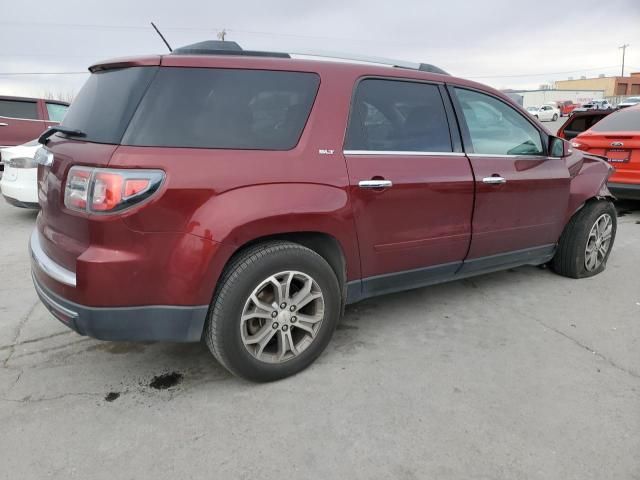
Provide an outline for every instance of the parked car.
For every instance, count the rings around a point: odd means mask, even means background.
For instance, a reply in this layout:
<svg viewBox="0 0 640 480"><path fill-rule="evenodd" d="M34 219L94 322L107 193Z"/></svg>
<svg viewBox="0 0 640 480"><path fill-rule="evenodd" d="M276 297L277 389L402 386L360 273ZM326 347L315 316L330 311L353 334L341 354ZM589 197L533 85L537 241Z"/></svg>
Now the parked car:
<svg viewBox="0 0 640 480"><path fill-rule="evenodd" d="M560 117L560 112L558 108L550 105L543 105L540 107L527 107L527 111L533 116L541 121L555 121Z"/></svg>
<svg viewBox="0 0 640 480"><path fill-rule="evenodd" d="M21 145L37 137L50 126L59 124L68 108L69 104L61 101L22 97L0 96L0 148Z"/></svg>
<svg viewBox="0 0 640 480"><path fill-rule="evenodd" d="M571 116L560 128L557 133L557 137L571 140L581 133L587 130L615 110L589 110L591 111L578 112Z"/></svg>
<svg viewBox="0 0 640 480"><path fill-rule="evenodd" d="M606 110L613 109L613 106L606 100L593 100L590 102L586 103L579 107L573 109L572 114L585 111L594 110Z"/></svg>
<svg viewBox="0 0 640 480"><path fill-rule="evenodd" d="M565 101L563 101L557 102L558 107L560 110L560 116L569 116L574 109L578 107L578 105L569 100Z"/></svg>
<svg viewBox="0 0 640 480"><path fill-rule="evenodd" d="M168 54L105 62L89 68L93 72L61 124L39 137L45 146L37 152L40 211L30 242L33 278L38 295L55 317L79 333L106 340L155 341L205 341L219 362L236 375L260 382L290 376L311 364L324 351L346 305L374 296L525 265L550 264L557 273L574 278L591 277L604 269L615 238L617 216L605 183L613 168L598 157L571 148L569 143L552 135L505 95L487 86L451 76L430 65L375 59L375 63L295 59L281 53L218 50L217 42L206 42Z"/></svg>
<svg viewBox="0 0 640 480"><path fill-rule="evenodd" d="M589 153L604 156L615 166L615 172L609 179L609 189L619 198L640 200L640 105L620 110L612 113L573 139L572 145L577 148Z"/></svg>
<svg viewBox="0 0 640 480"><path fill-rule="evenodd" d="M629 97L620 102L617 106L617 108L621 109L640 104L640 97Z"/></svg>
<svg viewBox="0 0 640 480"><path fill-rule="evenodd" d="M38 208L37 177L37 164L34 159L35 153L41 146L36 139L23 145L5 148L0 150L0 160L4 167L4 172L0 180L0 190L6 201L15 206L26 208Z"/></svg>

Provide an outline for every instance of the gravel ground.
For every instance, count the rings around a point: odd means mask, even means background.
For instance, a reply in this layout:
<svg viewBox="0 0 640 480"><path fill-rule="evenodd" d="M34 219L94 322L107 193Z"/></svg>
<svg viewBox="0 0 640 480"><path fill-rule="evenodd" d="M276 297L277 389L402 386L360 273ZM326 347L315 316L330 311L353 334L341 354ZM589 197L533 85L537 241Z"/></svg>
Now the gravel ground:
<svg viewBox="0 0 640 480"><path fill-rule="evenodd" d="M15 479L235 478L366 479L640 479L640 289L637 284L640 261L640 204L622 204L618 236L607 270L595 278L577 281L560 277L544 269L525 267L463 281L368 300L349 308L328 349L311 368L292 378L266 385L249 384L231 376L213 360L204 345L106 343L82 337L61 326L38 302L29 275L27 242L36 214L0 203L0 273L0 478Z"/></svg>

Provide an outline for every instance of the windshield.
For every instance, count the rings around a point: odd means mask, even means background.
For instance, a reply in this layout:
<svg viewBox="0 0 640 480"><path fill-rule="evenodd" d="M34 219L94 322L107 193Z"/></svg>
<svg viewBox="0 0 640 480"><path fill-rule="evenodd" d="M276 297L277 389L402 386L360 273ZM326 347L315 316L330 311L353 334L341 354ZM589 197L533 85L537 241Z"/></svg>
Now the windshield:
<svg viewBox="0 0 640 480"><path fill-rule="evenodd" d="M609 132L632 131L640 131L640 110L633 108L628 108L612 113L593 126L590 130L597 132Z"/></svg>

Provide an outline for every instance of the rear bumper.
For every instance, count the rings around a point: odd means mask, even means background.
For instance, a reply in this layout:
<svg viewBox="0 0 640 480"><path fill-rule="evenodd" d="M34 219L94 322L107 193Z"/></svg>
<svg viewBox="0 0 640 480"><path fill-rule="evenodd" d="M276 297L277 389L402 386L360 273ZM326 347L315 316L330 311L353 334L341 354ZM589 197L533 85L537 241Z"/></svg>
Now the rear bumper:
<svg viewBox="0 0 640 480"><path fill-rule="evenodd" d="M608 187L612 194L614 194L617 198L624 199L640 200L640 184L635 184L615 183L609 182Z"/></svg>
<svg viewBox="0 0 640 480"><path fill-rule="evenodd" d="M32 275L36 292L47 309L59 320L68 327L80 334L102 340L119 341L157 341L180 342L198 342L201 337L209 306L151 306L129 307L88 307L66 300L48 289L37 280L36 276Z"/></svg>
<svg viewBox="0 0 640 480"><path fill-rule="evenodd" d="M11 197L3 194L5 201L11 205L21 208L34 209L38 209L40 208L39 203L35 202L25 202Z"/></svg>
<svg viewBox="0 0 640 480"><path fill-rule="evenodd" d="M103 340L122 341L153 341L196 342L200 340L208 311L208 305L185 306L159 305L123 307L92 307L73 302L54 292L39 280L38 276L44 276L71 289L75 289L77 276L49 258L39 245L37 229L31 237L30 250L32 261L32 276L36 292L45 306L54 316L68 327L80 334Z"/></svg>

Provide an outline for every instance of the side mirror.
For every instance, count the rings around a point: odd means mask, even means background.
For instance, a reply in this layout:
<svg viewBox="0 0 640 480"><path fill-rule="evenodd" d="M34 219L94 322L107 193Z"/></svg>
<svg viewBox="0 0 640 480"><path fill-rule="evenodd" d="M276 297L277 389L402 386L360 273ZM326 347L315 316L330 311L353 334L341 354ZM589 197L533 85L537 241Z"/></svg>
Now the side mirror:
<svg viewBox="0 0 640 480"><path fill-rule="evenodd" d="M562 158L567 157L571 155L572 151L570 143L561 138L553 136L549 136L549 156L553 157Z"/></svg>

